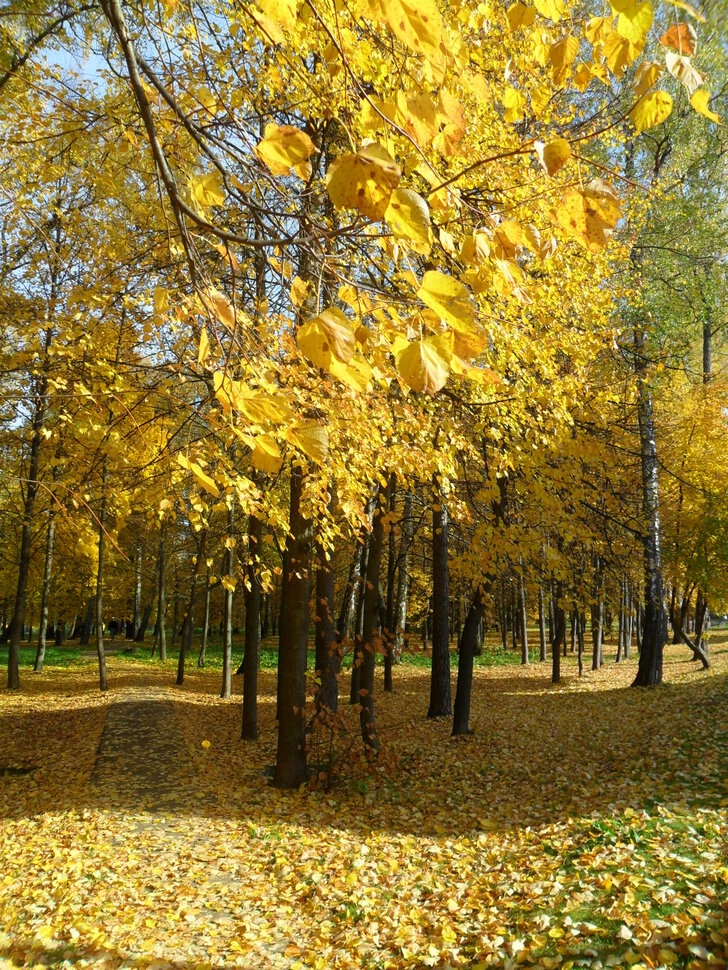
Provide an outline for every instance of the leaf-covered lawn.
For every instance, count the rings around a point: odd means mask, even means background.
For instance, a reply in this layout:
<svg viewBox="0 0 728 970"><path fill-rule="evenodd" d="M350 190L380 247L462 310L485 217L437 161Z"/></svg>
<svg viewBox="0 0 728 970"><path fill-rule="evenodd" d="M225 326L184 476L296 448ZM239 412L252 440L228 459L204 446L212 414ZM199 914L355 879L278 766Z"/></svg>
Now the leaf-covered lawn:
<svg viewBox="0 0 728 970"><path fill-rule="evenodd" d="M0 695L0 966L219 967L603 967L607 966L725 968L728 944L728 653L725 639L713 638L713 670L701 673L684 647L667 648L665 688L650 692L624 689L634 676L635 660L578 679L570 657L563 686L550 686L548 665L479 667L475 674L472 737L452 740L449 722L427 722L428 670L412 665L395 668L395 695L377 694L377 716L386 751L376 769L360 761L353 711L344 710L350 724L335 741L335 753L350 747L354 760L332 788L284 795L268 787L264 766L274 764L275 673L262 669L261 742L240 742L240 703L218 700L219 671L190 669L184 689L173 687L172 672L117 655L109 659L110 692L100 697L91 663L49 668L39 677L26 672L21 693ZM178 808L156 812L132 775L124 774L112 794L91 779L107 707L118 700L156 699L173 703L166 731L180 732L190 752L189 777ZM330 754L322 738L310 756L321 767Z"/></svg>

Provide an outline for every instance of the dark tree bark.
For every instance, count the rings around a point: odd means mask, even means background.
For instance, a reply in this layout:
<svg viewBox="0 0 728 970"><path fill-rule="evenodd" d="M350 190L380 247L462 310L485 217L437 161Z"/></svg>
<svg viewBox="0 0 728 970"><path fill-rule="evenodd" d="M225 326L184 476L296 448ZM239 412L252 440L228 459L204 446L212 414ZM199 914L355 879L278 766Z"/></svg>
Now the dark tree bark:
<svg viewBox="0 0 728 970"><path fill-rule="evenodd" d="M196 551L190 582L190 592L180 640L180 647L177 672L176 684L181 686L184 682L185 659L191 648L194 629L194 611L197 589L197 581L200 565L205 556L206 532L199 538L195 537Z"/></svg>
<svg viewBox="0 0 728 970"><path fill-rule="evenodd" d="M470 733L469 720L471 702L473 671L473 661L485 605L483 593L479 590L473 597L465 622L460 640L456 693L454 705L453 726L452 735L462 735Z"/></svg>
<svg viewBox="0 0 728 970"><path fill-rule="evenodd" d="M439 482L433 477L432 546L432 574L433 582L432 611L433 617L432 660L429 707L427 717L432 718L450 716L452 711L449 636L449 576L448 553L448 515Z"/></svg>
<svg viewBox="0 0 728 970"><path fill-rule="evenodd" d="M402 527L398 560L397 587L394 615L395 633L395 639L392 656L392 661L395 665L400 662L403 649L406 629L409 580L409 551L412 538L412 514L413 496L411 492L406 492L403 507Z"/></svg>
<svg viewBox="0 0 728 970"><path fill-rule="evenodd" d="M323 709L336 713L338 706L338 688L339 656L333 618L334 579L333 564L323 544L316 542L316 559L317 563L315 604L316 612L315 641L315 666L319 684L316 693L316 710L319 715Z"/></svg>
<svg viewBox="0 0 728 970"><path fill-rule="evenodd" d="M521 643L521 664L528 665L530 661L529 654L527 627L527 612L525 583L522 575L519 575L518 596L519 622L519 627Z"/></svg>
<svg viewBox="0 0 728 970"><path fill-rule="evenodd" d="M160 660L164 663L167 659L166 642L166 631L165 627L166 617L166 574L165 551L166 523L161 526L158 559L158 589L157 618L154 648L158 649Z"/></svg>
<svg viewBox="0 0 728 970"><path fill-rule="evenodd" d="M95 609L96 644L99 672L99 686L101 691L105 691L107 687L106 662L103 635L103 583L105 560L105 546L107 511L108 457L104 455L101 488L101 498L98 519L98 558Z"/></svg>
<svg viewBox="0 0 728 970"><path fill-rule="evenodd" d="M143 612L138 630L135 639L136 644L144 642L146 632L150 619L152 608L152 603L147 603Z"/></svg>
<svg viewBox="0 0 728 970"><path fill-rule="evenodd" d="M554 614L554 635L551 646L552 652L552 683L560 683L560 661L561 657L560 646L562 643L566 644L566 615L562 603L563 589L563 585L560 581L556 586L553 608Z"/></svg>
<svg viewBox="0 0 728 970"><path fill-rule="evenodd" d="M663 664L663 586L661 552L657 448L654 425L652 397L647 381L646 339L643 332L635 332L635 366L638 382L638 415L642 480L643 550L645 583L644 588L644 606L645 612L642 642L638 671L632 686L653 686L661 684Z"/></svg>
<svg viewBox="0 0 728 970"><path fill-rule="evenodd" d="M227 512L227 544L224 567L227 580L224 593L224 611L222 657L223 661L220 697L224 699L230 699L232 690L232 637L233 615L233 595L235 564L235 555L234 551L235 539L235 501L234 494L230 497L230 502Z"/></svg>
<svg viewBox="0 0 728 970"><path fill-rule="evenodd" d="M95 603L95 597L91 597L88 602L85 616L81 627L79 641L80 645L89 645L93 622Z"/></svg>
<svg viewBox="0 0 728 970"><path fill-rule="evenodd" d="M251 513L248 520L248 557L247 572L248 586L245 590L245 636L243 666L243 704L241 737L245 740L258 740L258 676L260 645L260 618L261 608L260 557L263 528L262 520Z"/></svg>
<svg viewBox="0 0 728 970"><path fill-rule="evenodd" d="M382 555L384 506L381 500L384 496L380 495L375 499L375 504L369 548L364 596L362 651L359 694L361 735L367 755L375 756L381 746L376 729L374 699L374 678L376 651L381 642L380 611L380 572Z"/></svg>
<svg viewBox="0 0 728 970"><path fill-rule="evenodd" d="M396 475L392 472L389 477L388 488L389 526L388 537L387 583L384 637L385 645L384 668L384 692L392 692L393 688L392 673L395 644L395 583L397 563L396 558L396 542L393 524L394 516L396 509Z"/></svg>
<svg viewBox="0 0 728 970"><path fill-rule="evenodd" d="M545 662L547 658L546 637L545 615L544 604L543 589L539 585L538 600L540 652L539 658L540 662Z"/></svg>
<svg viewBox="0 0 728 970"><path fill-rule="evenodd" d="M361 553L357 591L354 648L350 682L350 705L358 704L360 697L360 687L361 667L363 660L363 646L365 592L366 580L371 541L371 533L368 529L363 537L363 547ZM370 522L376 497L369 499L367 507L367 518Z"/></svg>
<svg viewBox="0 0 728 970"><path fill-rule="evenodd" d="M277 758L273 782L277 788L290 789L298 787L308 779L305 736L306 720L305 712L306 694L307 644L309 621L310 562L312 543L312 523L302 514L301 501L303 482L303 471L299 466L291 470L289 532L284 559L283 574L283 597L286 607L281 611L280 628L278 680L278 706L279 724Z"/></svg>

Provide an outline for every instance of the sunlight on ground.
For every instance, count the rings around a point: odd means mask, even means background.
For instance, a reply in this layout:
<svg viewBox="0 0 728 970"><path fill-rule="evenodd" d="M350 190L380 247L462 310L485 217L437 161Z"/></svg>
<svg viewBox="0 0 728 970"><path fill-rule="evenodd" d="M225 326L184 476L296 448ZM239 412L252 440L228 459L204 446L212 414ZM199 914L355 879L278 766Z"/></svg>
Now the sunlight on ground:
<svg viewBox="0 0 728 970"><path fill-rule="evenodd" d="M636 659L578 679L573 656L566 663L564 684L554 689L547 664L476 668L471 738L451 739L449 722L427 722L428 670L410 666L395 668L395 694L383 695L377 683L377 715L385 752L376 769L360 761L355 712L334 744L334 759L351 748L345 771L331 789L284 795L268 787L264 769L275 761L275 672L261 671L261 743L240 742L240 701L220 702L218 671L189 671L184 688L174 688L171 667L159 669L117 656L109 660L109 694L98 695L93 664L47 670L40 678L26 672L21 693L0 700L0 812L0 966L211 967L524 967L677 966L726 968L728 935L728 644L716 637L710 646L714 667L705 673L689 662L687 647L668 647L663 688L655 691L626 690L635 673ZM107 710L116 701L154 698L171 702L164 729L192 754L178 807L155 812L153 795L124 773L111 793L91 778ZM325 765L329 750L320 741L310 759ZM160 757L159 777L172 770Z"/></svg>

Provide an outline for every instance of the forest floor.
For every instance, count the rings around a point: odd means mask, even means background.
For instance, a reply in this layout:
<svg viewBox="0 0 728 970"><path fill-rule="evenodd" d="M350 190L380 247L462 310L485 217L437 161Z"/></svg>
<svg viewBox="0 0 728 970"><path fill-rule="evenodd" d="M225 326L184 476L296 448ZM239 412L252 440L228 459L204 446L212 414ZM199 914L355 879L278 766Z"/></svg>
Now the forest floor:
<svg viewBox="0 0 728 970"><path fill-rule="evenodd" d="M240 741L240 699L219 700L219 670L189 668L183 688L174 687L173 658L164 666L121 655L109 657L109 692L98 693L94 663L69 657L37 676L24 668L20 693L0 692L0 967L271 968L542 967L546 970L605 967L726 969L728 954L728 635L718 632L711 639L712 670L700 671L684 646L667 648L664 687L651 691L626 689L635 675L636 658L578 678L573 656L564 662L564 683L553 688L548 664L480 666L475 671L471 737L452 739L449 721L427 722L428 669L412 664L395 668L395 694L383 695L378 667L377 718L384 751L376 767L360 760L355 711L345 706L345 726L333 741L334 764L343 768L331 788L284 794L269 787L266 770L275 760L275 672L261 670L260 742ZM331 753L320 738L310 759L322 767Z"/></svg>

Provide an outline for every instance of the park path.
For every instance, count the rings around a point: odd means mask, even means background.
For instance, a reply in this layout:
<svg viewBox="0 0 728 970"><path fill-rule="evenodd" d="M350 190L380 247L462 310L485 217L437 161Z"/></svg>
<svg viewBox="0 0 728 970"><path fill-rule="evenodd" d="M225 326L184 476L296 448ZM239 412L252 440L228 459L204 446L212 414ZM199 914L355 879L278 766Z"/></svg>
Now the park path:
<svg viewBox="0 0 728 970"><path fill-rule="evenodd" d="M91 780L106 808L149 812L162 814L180 812L203 813L214 806L214 797L202 785L189 750L175 719L173 703L151 688L140 698L115 702L108 708Z"/></svg>

